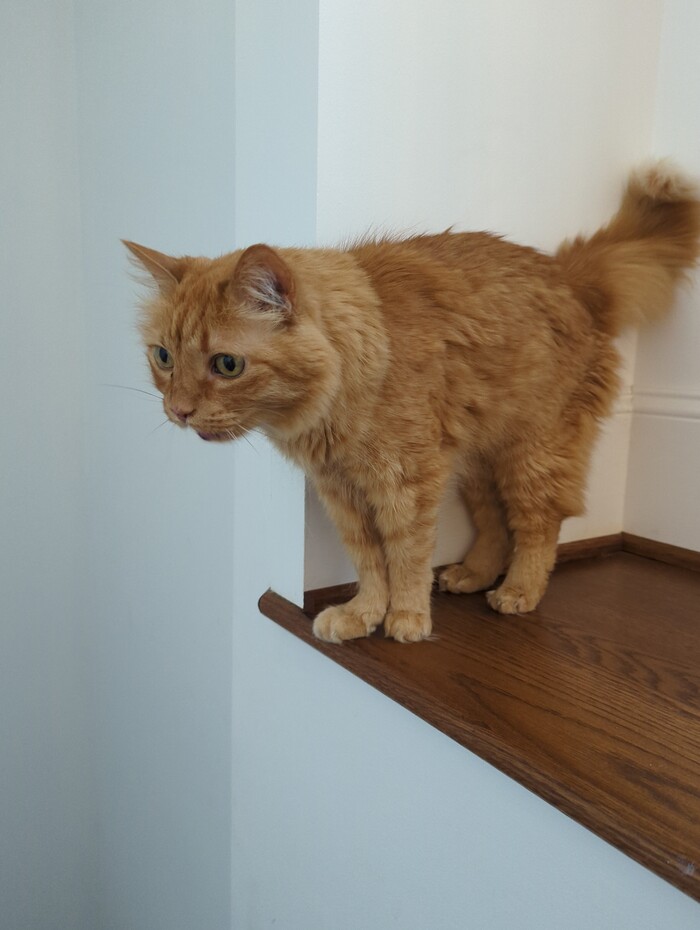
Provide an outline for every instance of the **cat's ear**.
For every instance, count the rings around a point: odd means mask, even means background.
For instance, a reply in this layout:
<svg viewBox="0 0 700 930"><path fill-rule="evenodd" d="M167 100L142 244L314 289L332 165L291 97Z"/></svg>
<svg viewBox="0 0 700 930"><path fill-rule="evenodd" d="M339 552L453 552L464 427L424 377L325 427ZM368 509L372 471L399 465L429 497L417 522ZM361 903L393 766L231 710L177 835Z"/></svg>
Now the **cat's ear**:
<svg viewBox="0 0 700 930"><path fill-rule="evenodd" d="M294 313L295 287L294 278L290 269L279 253L264 244L256 244L246 249L241 255L228 288L237 304L255 314L265 314L282 322L291 320Z"/></svg>
<svg viewBox="0 0 700 930"><path fill-rule="evenodd" d="M152 277L163 294L167 295L180 281L184 272L184 262L180 259L171 257L157 251L127 240L121 240L141 268L145 269Z"/></svg>

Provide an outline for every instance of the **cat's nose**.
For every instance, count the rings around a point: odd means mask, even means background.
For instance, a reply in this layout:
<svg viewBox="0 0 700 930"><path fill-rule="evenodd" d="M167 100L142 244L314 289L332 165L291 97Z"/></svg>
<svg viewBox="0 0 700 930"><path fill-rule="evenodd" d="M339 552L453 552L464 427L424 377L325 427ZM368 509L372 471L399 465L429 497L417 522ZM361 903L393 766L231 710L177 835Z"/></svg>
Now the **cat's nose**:
<svg viewBox="0 0 700 930"><path fill-rule="evenodd" d="M184 424L194 411L194 408L187 408L181 407L171 406L171 411L176 418L182 423Z"/></svg>

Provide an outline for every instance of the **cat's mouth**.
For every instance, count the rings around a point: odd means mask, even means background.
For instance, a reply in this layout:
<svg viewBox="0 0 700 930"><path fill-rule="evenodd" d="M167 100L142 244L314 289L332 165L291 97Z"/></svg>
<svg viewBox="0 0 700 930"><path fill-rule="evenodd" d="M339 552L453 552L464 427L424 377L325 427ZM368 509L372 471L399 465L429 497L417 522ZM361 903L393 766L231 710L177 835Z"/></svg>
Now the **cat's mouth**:
<svg viewBox="0 0 700 930"><path fill-rule="evenodd" d="M230 441L234 438L230 432L209 432L196 430L197 434L202 440L210 442L219 442Z"/></svg>

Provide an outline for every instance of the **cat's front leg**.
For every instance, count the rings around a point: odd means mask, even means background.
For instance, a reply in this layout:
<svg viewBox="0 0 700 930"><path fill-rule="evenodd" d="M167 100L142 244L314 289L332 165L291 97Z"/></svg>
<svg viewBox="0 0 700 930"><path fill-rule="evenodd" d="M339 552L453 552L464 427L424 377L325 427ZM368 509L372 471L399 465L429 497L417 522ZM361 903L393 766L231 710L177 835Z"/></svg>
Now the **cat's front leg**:
<svg viewBox="0 0 700 930"><path fill-rule="evenodd" d="M344 604L327 607L316 616L313 623L313 632L316 637L327 642L339 644L346 640L366 637L372 634L382 621L385 608L381 608L363 598L356 597Z"/></svg>
<svg viewBox="0 0 700 930"><path fill-rule="evenodd" d="M433 578L431 563L435 540L438 505L443 482L436 479L429 488L405 486L395 489L385 500L376 502L377 523L383 538L388 571L390 604L384 623L385 635L403 643L416 642L431 636L432 628L430 601Z"/></svg>
<svg viewBox="0 0 700 930"><path fill-rule="evenodd" d="M344 482L325 479L317 482L316 487L329 515L335 524L352 559L358 574L358 593L347 603L326 608L317 615L313 624L313 632L319 638L328 642L340 643L346 640L369 636L384 620L389 601L386 565L380 539L366 500L358 489L349 489Z"/></svg>

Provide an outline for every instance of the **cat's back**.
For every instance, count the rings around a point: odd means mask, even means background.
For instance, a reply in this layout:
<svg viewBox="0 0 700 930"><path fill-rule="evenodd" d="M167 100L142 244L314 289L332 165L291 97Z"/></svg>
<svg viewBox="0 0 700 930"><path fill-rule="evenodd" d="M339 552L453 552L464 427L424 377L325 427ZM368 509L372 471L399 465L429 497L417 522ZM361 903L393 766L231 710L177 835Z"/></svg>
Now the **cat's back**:
<svg viewBox="0 0 700 930"><path fill-rule="evenodd" d="M522 246L486 232L455 233L448 231L441 234L401 239L389 239L360 243L348 251L367 276L381 304L384 317L395 332L425 332L428 326L436 336L462 331L477 342L490 342L497 328L521 344L540 335L543 326L563 324L566 328L580 324L581 307L576 307L570 289L562 279L556 259L532 248Z"/></svg>
<svg viewBox="0 0 700 930"><path fill-rule="evenodd" d="M484 286L495 281L524 278L544 278L549 281L556 272L556 265L551 257L532 248L519 245L487 232L454 232L448 230L440 234L417 236L403 239L389 238L360 242L348 250L374 281L413 279L424 277L445 280L455 274L468 277L472 287Z"/></svg>
<svg viewBox="0 0 700 930"><path fill-rule="evenodd" d="M354 258L367 275L379 297L386 328L393 347L393 377L407 394L411 389L401 378L403 368L423 372L421 382L428 380L426 391L433 398L442 397L449 407L469 408L477 394L482 404L498 422L510 411L522 418L539 397L555 397L563 385L570 394L596 350L590 316L562 276L556 258L487 233L449 233L361 244L353 249Z"/></svg>

